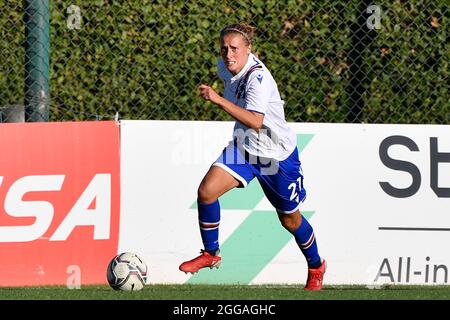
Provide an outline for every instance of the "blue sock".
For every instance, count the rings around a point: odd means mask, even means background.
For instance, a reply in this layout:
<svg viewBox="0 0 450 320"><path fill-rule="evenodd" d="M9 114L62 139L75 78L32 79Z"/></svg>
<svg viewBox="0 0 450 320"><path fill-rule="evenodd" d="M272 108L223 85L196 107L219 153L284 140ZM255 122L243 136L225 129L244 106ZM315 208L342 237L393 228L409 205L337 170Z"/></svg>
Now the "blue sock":
<svg viewBox="0 0 450 320"><path fill-rule="evenodd" d="M321 264L321 259L318 253L317 243L315 237L312 226L309 223L306 218L302 216L302 221L298 229L293 232L295 238L298 245L305 257L309 268L318 268Z"/></svg>
<svg viewBox="0 0 450 320"><path fill-rule="evenodd" d="M218 200L210 204L204 204L197 200L198 208L198 215L200 231L205 250L214 255L219 248L219 242L218 238L219 234L220 214L220 205Z"/></svg>

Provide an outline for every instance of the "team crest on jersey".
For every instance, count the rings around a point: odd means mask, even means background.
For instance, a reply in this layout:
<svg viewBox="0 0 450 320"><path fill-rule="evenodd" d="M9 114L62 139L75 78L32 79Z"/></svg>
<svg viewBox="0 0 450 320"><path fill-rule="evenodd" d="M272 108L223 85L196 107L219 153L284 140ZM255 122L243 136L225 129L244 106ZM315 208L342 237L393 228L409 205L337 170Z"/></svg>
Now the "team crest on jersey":
<svg viewBox="0 0 450 320"><path fill-rule="evenodd" d="M244 76L240 79L236 88L235 95L238 99L245 99L246 94L245 90L246 88L247 82L251 73L256 70L261 69L262 69L262 65L256 64L258 65L254 65L248 69ZM259 74L257 77L258 80L261 84L262 79L262 75Z"/></svg>

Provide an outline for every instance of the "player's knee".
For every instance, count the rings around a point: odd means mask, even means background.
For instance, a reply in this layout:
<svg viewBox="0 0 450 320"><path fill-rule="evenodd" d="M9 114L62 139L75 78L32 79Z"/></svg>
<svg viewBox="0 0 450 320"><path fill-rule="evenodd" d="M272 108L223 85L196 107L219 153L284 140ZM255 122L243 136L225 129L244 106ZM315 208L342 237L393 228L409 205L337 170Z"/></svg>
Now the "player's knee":
<svg viewBox="0 0 450 320"><path fill-rule="evenodd" d="M291 232L294 232L296 229L295 223L294 223L290 221L281 221L282 226L286 229Z"/></svg>
<svg viewBox="0 0 450 320"><path fill-rule="evenodd" d="M298 229L299 225L299 221L290 215L284 214L285 215L280 215L280 221L283 227L289 231L289 232L293 232Z"/></svg>
<svg viewBox="0 0 450 320"><path fill-rule="evenodd" d="M217 198L215 194L210 190L207 185L201 184L198 189L197 193L198 199L199 201L205 204L209 204L214 202Z"/></svg>

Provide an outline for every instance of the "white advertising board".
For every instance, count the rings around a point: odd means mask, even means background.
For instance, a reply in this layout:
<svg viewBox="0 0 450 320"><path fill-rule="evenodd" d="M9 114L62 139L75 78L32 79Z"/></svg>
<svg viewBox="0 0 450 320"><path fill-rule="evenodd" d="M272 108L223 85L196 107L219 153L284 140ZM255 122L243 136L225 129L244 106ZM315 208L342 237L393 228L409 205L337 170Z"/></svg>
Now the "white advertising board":
<svg viewBox="0 0 450 320"><path fill-rule="evenodd" d="M300 209L314 228L321 256L327 260L328 268L324 284L363 284L375 287L384 284L449 284L450 255L448 249L450 242L450 125L403 125L290 123L297 136L307 192L307 197ZM202 247L195 206L197 187L210 166L231 138L233 122L172 121L121 121L121 211L119 251L137 251L145 258L149 266L149 283L305 284L307 272L305 260L293 238L279 223L274 210L263 194L256 179L246 189L236 189L221 198L220 244L223 261L219 269L204 269L191 277L177 270L180 263L196 256Z"/></svg>

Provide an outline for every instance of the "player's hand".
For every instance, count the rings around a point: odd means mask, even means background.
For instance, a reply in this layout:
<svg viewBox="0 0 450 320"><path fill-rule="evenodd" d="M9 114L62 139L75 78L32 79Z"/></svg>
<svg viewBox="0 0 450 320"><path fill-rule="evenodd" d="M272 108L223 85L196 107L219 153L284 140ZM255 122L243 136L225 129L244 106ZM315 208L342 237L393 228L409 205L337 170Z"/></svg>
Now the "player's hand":
<svg viewBox="0 0 450 320"><path fill-rule="evenodd" d="M209 86L207 85L203 84L199 86L199 90L201 95L203 99L208 100L214 103L218 103L220 96L216 91Z"/></svg>

